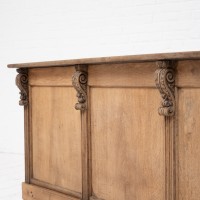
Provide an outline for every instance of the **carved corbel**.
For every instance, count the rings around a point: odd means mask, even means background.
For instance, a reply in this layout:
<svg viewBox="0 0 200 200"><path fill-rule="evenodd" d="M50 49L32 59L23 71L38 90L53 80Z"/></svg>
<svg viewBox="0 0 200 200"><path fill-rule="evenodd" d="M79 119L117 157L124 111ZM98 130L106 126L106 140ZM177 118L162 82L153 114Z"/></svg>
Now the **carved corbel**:
<svg viewBox="0 0 200 200"><path fill-rule="evenodd" d="M20 91L20 98L19 105L24 106L28 105L28 69L22 68L18 69L17 68L18 75L16 77L16 84L18 87Z"/></svg>
<svg viewBox="0 0 200 200"><path fill-rule="evenodd" d="M161 115L166 116L173 116L175 112L175 62L173 61L157 61L156 64L158 68L155 73L156 77L155 79L156 85L157 89L158 88L162 98L162 106L158 109L158 113Z"/></svg>
<svg viewBox="0 0 200 200"><path fill-rule="evenodd" d="M77 65L75 66L76 72L73 74L72 79L72 84L75 89L76 89L77 93L78 103L75 104L75 109L78 110L82 110L82 111L87 109L87 83L88 75L87 70L88 66L86 65Z"/></svg>

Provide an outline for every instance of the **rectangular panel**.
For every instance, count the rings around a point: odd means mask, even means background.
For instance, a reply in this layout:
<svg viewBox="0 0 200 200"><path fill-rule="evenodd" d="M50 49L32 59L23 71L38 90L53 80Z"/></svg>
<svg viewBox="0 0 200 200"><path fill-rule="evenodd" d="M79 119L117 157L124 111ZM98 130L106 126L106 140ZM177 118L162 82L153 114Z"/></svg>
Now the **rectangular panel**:
<svg viewBox="0 0 200 200"><path fill-rule="evenodd" d="M156 66L155 62L146 62L144 63L132 63L118 64L114 64L106 65L108 64L96 65L89 65L88 74L89 72L88 80L88 84L91 86L111 86L115 87L119 86L132 87L130 86L141 87L155 87L154 77L155 69L156 71Z"/></svg>
<svg viewBox="0 0 200 200"><path fill-rule="evenodd" d="M176 85L179 87L200 87L200 60L187 60L185 61L180 61L178 62L177 71L177 76Z"/></svg>
<svg viewBox="0 0 200 200"><path fill-rule="evenodd" d="M54 191L39 187L35 186L36 185L31 185L23 183L22 186L23 193L22 191L23 200L81 200L77 198L70 197L66 195L55 192Z"/></svg>
<svg viewBox="0 0 200 200"><path fill-rule="evenodd" d="M32 138L33 170L33 178L55 186L66 189L78 192L82 192L81 153L81 129L80 112L75 110L74 105L77 100L76 97L76 91L71 87L31 87L31 99L32 121Z"/></svg>
<svg viewBox="0 0 200 200"><path fill-rule="evenodd" d="M160 117L157 110L160 104L160 98L159 93L156 89L132 88L91 88L91 131L92 153L92 181L93 195L101 199L110 200L147 200L153 199L165 200L165 138L164 117Z"/></svg>
<svg viewBox="0 0 200 200"><path fill-rule="evenodd" d="M52 67L50 68L30 69L29 72L29 83L30 85L34 85L53 86L60 86L58 85L67 86L71 86L71 80L72 74L75 72L74 67Z"/></svg>
<svg viewBox="0 0 200 200"><path fill-rule="evenodd" d="M199 189L200 183L200 125L199 121L200 117L200 89L179 89L179 96L178 119L179 124L178 139L178 145L179 167L179 185L178 189L179 195L179 199L184 200L200 200L200 187Z"/></svg>

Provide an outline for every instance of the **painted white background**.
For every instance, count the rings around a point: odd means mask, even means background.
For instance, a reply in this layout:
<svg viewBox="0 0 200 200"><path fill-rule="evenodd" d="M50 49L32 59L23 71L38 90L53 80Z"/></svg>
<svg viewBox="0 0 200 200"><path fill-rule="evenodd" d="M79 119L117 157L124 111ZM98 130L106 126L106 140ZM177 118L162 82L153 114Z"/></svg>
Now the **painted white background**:
<svg viewBox="0 0 200 200"><path fill-rule="evenodd" d="M19 94L14 82L16 74L15 70L5 68L8 63L39 61L88 57L123 55L167 52L200 50L200 0L31 0L0 0L0 92L1 96L0 101L0 162L9 164L0 164L0 200L20 200L20 184L23 178L23 108L18 106ZM12 192L16 192L9 197L5 197ZM12 163L18 163L16 168ZM6 191L6 195L1 192ZM16 155L15 159L12 155ZM7 173L3 172L7 169Z"/></svg>

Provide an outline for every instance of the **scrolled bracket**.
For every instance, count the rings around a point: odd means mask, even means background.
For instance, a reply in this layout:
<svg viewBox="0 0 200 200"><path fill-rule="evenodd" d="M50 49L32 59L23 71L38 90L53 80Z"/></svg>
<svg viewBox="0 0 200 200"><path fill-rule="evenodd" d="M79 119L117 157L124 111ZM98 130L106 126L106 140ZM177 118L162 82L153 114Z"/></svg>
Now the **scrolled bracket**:
<svg viewBox="0 0 200 200"><path fill-rule="evenodd" d="M76 72L73 74L72 79L72 84L75 89L76 89L77 93L78 103L75 104L75 109L83 111L87 109L87 87L88 75L87 70L88 66L86 65L77 65L75 66Z"/></svg>
<svg viewBox="0 0 200 200"><path fill-rule="evenodd" d="M20 96L19 105L23 106L27 106L28 104L28 69L23 68L19 68L18 70L17 68L18 75L16 77L16 84L20 91Z"/></svg>
<svg viewBox="0 0 200 200"><path fill-rule="evenodd" d="M161 104L162 106L158 109L158 113L161 115L166 116L173 116L175 113L175 63L176 62L167 60L168 61L157 61L156 64L158 68L155 73L156 78L155 76L156 87L158 88L162 98L162 102Z"/></svg>

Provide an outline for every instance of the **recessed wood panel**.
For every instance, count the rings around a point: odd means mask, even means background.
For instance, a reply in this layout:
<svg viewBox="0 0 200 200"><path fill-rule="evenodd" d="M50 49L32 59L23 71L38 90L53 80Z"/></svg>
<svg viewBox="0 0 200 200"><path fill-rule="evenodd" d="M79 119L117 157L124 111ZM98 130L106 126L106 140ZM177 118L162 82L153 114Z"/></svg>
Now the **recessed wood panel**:
<svg viewBox="0 0 200 200"><path fill-rule="evenodd" d="M30 69L29 72L29 84L32 85L51 86L71 86L71 77L75 70L74 67L67 66L69 67L54 67L46 68Z"/></svg>
<svg viewBox="0 0 200 200"><path fill-rule="evenodd" d="M33 178L58 187L78 192L81 192L82 188L81 161L81 136L80 113L74 109L74 105L77 100L76 97L76 91L71 87L32 87L31 91L32 133L33 174Z"/></svg>
<svg viewBox="0 0 200 200"><path fill-rule="evenodd" d="M138 87L155 87L154 77L155 69L156 71L156 66L155 62L147 62L143 63L131 63L115 64L105 65L107 64L97 65L89 65L88 74L89 72L88 80L88 84L91 86L111 86L116 87L120 86L131 87L133 86Z"/></svg>
<svg viewBox="0 0 200 200"><path fill-rule="evenodd" d="M156 89L118 88L91 88L90 94L91 114L91 123L92 175L92 183L93 195L101 199L110 200L147 200L153 199L165 200L165 137L164 118L158 115L157 109L160 104L160 97L159 93Z"/></svg>
<svg viewBox="0 0 200 200"><path fill-rule="evenodd" d="M179 126L178 137L178 147L179 169L178 167L179 173L179 183L178 187L179 199L184 200L200 200L200 186L199 188L200 182L200 122L200 89L195 89L189 88L191 89L180 89L179 92L178 122Z"/></svg>

